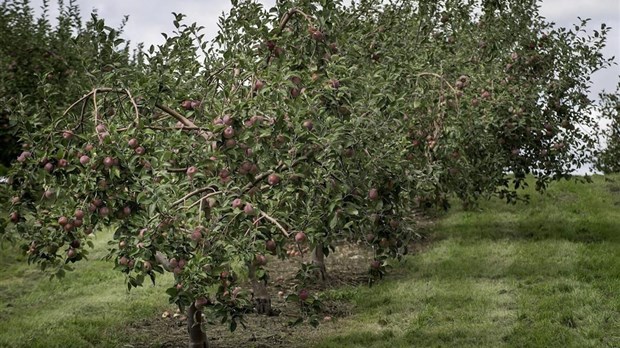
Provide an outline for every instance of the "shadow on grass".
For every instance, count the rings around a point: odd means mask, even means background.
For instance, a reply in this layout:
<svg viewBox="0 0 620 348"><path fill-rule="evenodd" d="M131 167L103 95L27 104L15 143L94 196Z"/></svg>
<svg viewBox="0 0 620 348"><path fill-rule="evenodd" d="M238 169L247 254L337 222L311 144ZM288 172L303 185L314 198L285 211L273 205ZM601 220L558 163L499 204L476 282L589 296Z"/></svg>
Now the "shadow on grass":
<svg viewBox="0 0 620 348"><path fill-rule="evenodd" d="M482 239L497 240L509 239L514 240L530 240L534 241L547 240L563 240L582 243L590 243L607 242L616 243L620 242L620 223L587 221L553 220L537 218L526 221L504 221L500 220L494 221L477 221L468 218L468 222L445 225L434 237L439 240L454 238L461 240L477 241Z"/></svg>

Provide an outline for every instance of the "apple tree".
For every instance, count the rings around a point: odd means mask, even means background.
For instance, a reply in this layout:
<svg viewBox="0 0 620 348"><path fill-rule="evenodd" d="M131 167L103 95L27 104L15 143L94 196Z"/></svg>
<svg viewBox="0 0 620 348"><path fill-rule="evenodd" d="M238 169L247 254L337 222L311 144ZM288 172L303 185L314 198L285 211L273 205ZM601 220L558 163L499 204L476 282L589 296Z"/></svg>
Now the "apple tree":
<svg viewBox="0 0 620 348"><path fill-rule="evenodd" d="M291 248L312 254L312 263L301 265L301 271L314 270L318 281L328 274L324 259L339 241L365 241L375 252L368 269L373 277L383 276L389 258L403 256L413 235L409 215L414 205L446 205L452 193L467 202L496 193L514 201L517 189L528 172L536 175L542 190L548 180L562 178L588 155L593 138L579 127L593 125L588 113L591 102L584 97L589 74L607 64L598 53L605 39L606 29L592 38L582 38L571 31L552 29L538 16L535 2L457 2L401 1L385 4L381 1L365 0L346 6L339 1L280 2L269 11L250 1L233 1L233 10L219 21L220 32L209 44L197 24L185 25L182 14L175 14L175 32L165 36L167 42L137 55L135 65L111 69L95 87L60 110L34 111L17 126L30 130L19 133L26 147L11 170L12 204L5 236L19 238L30 260L62 276L74 263L88 258L87 236L103 228L113 228L109 257L117 269L127 275L129 290L164 272L173 272L175 281L167 291L171 302L187 309L190 347L207 347L207 337L201 327L204 313L236 328L249 310L268 315L275 312L270 303L268 261L291 256ZM321 302L302 285L288 299L298 302L311 321ZM507 172L515 173L512 187Z"/></svg>

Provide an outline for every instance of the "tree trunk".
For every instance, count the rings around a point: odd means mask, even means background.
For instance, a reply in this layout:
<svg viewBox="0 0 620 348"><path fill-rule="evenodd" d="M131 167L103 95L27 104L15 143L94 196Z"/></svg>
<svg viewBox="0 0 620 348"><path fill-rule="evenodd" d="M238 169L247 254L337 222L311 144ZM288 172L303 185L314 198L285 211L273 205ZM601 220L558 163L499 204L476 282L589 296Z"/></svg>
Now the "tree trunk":
<svg viewBox="0 0 620 348"><path fill-rule="evenodd" d="M249 264L249 278L250 278L253 290L253 298L256 310L258 314L262 314L271 315L273 312L271 306L271 299L267 287L265 280L260 280L256 278L255 267L253 264Z"/></svg>
<svg viewBox="0 0 620 348"><path fill-rule="evenodd" d="M202 329L202 312L196 308L195 304L193 302L187 310L187 320L189 339L190 339L189 348L207 348L209 347L207 338L206 334Z"/></svg>
<svg viewBox="0 0 620 348"><path fill-rule="evenodd" d="M314 248L312 252L312 261L313 265L317 266L318 271L317 272L317 278L322 281L326 280L326 275L325 256L323 250L323 244L317 244Z"/></svg>

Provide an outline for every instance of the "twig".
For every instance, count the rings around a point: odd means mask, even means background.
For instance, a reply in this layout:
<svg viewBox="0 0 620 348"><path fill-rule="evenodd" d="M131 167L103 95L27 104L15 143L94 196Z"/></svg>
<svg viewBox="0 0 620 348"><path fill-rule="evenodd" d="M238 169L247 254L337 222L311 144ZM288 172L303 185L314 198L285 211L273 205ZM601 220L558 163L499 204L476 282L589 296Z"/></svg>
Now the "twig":
<svg viewBox="0 0 620 348"><path fill-rule="evenodd" d="M190 127L194 127L198 128L194 123L179 113L172 109L167 106L160 104L156 104L156 107L167 113L179 121L186 126ZM212 133L207 133L203 131L199 131L199 133L203 138L207 142L211 141Z"/></svg>
<svg viewBox="0 0 620 348"><path fill-rule="evenodd" d="M286 230L277 220L265 213L266 212L261 211L260 213L262 217L266 218L268 220L276 225L283 233L286 237L288 237L290 236L288 232Z"/></svg>
<svg viewBox="0 0 620 348"><path fill-rule="evenodd" d="M195 195L205 192L209 190L216 192L214 188L211 186L207 186L209 187L204 187L191 192L187 194L183 197L176 201L172 203L172 206L174 206L178 205L182 203L189 198Z"/></svg>

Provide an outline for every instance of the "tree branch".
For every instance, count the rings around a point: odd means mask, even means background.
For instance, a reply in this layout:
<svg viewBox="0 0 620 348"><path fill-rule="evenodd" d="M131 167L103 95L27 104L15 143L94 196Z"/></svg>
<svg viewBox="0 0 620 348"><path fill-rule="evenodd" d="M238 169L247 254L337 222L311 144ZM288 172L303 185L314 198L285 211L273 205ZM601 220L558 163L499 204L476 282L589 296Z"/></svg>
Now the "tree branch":
<svg viewBox="0 0 620 348"><path fill-rule="evenodd" d="M266 212L261 211L260 213L262 217L266 218L268 220L276 225L283 233L286 237L289 237L290 235L284 227L274 218L265 213Z"/></svg>

